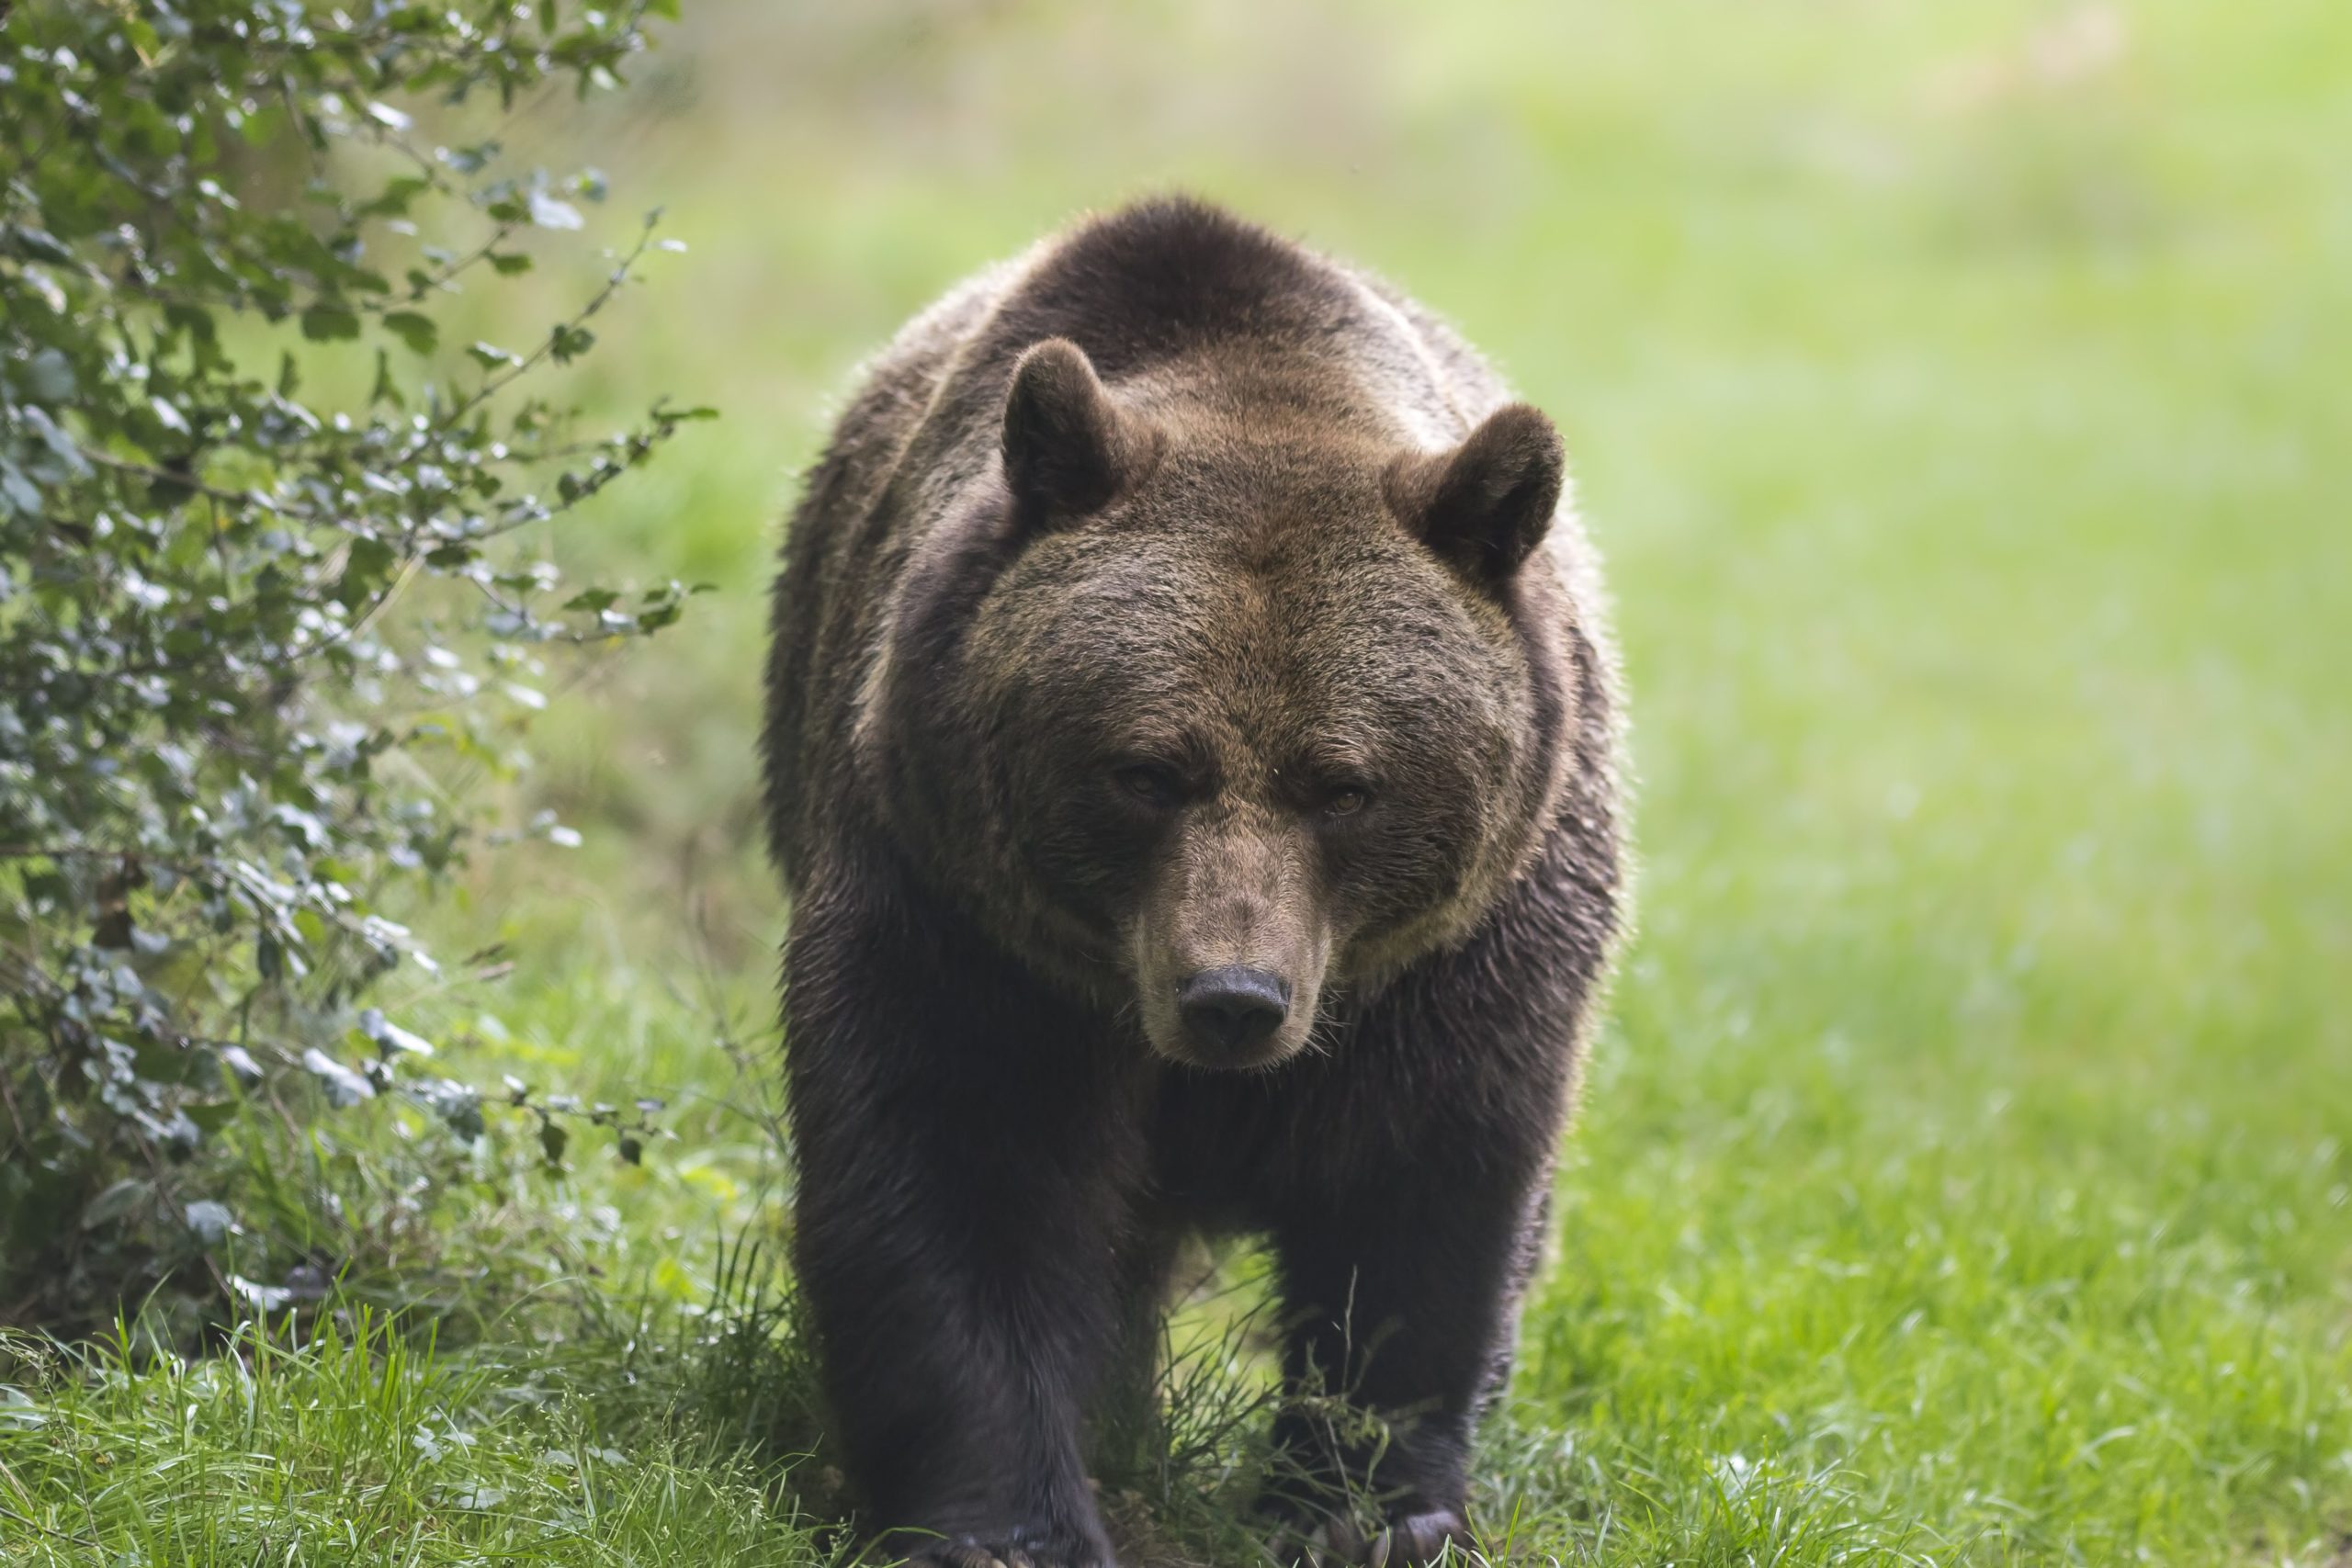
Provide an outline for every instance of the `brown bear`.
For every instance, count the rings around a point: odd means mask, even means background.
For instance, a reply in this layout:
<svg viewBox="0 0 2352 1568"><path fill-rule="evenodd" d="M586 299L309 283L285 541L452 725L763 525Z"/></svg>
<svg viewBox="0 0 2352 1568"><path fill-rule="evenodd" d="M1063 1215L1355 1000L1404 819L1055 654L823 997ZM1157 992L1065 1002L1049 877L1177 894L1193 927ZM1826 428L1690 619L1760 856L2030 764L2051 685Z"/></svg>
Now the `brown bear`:
<svg viewBox="0 0 2352 1568"><path fill-rule="evenodd" d="M792 898L784 998L797 1193L794 1253L848 1468L871 1521L900 1552L962 1567L1091 1568L1114 1555L1083 1470L1089 1417L1121 1383L1183 1237L1244 1232L1272 1249L1291 1379L1339 1390L1390 1424L1387 1441L1351 1450L1293 1404L1273 1434L1289 1454L1268 1502L1326 1552L1402 1566L1468 1541L1464 1479L1475 1419L1504 1369L1593 1002L1622 919L1613 674L1595 561L1566 502L1560 438L1443 324L1383 284L1202 203L1170 198L1095 218L966 283L910 323L872 366L806 486L775 594L764 747L773 842ZM1380 1500L1377 1534L1346 1525L1349 1496Z"/></svg>

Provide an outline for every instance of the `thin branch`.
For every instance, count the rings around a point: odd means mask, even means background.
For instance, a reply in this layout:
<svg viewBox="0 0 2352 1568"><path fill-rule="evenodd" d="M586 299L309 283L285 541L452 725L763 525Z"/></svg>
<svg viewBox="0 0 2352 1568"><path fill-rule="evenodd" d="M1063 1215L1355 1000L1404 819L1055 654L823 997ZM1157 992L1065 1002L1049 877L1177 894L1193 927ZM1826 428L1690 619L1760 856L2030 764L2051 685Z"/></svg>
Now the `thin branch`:
<svg viewBox="0 0 2352 1568"><path fill-rule="evenodd" d="M179 487L224 503L259 507L273 513L311 523L331 522L305 506L275 501L259 491L233 491L211 486L193 477L136 460L124 458L85 446L78 446L82 457L95 465L143 477L150 480Z"/></svg>
<svg viewBox="0 0 2352 1568"><path fill-rule="evenodd" d="M429 428L429 435L446 434L467 416L545 360L566 333L596 315L627 280L650 243L655 224L649 220L630 253L619 259L603 286L576 314L549 333L536 349L501 372L488 374L473 393L458 402Z"/></svg>

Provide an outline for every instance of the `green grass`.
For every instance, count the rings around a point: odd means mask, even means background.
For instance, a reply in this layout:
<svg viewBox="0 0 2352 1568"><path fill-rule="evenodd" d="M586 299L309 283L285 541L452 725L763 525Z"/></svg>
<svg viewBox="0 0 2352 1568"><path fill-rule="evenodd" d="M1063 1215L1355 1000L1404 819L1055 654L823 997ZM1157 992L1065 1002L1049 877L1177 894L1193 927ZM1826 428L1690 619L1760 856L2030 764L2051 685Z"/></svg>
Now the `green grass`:
<svg viewBox="0 0 2352 1568"><path fill-rule="evenodd" d="M515 975L440 998L447 1020L501 1019L457 1064L673 1103L642 1171L583 1142L565 1179L517 1180L477 1217L498 1235L554 1213L588 1238L560 1266L669 1324L718 1289L718 1235L780 1234L764 1050L780 908L760 857L753 757L762 588L778 515L854 362L936 290L1083 207L1182 182L1378 268L1462 323L1564 427L1620 604L1640 767L1641 916L1562 1179L1559 1253L1530 1303L1521 1377L1483 1451L1477 1512L1494 1555L1525 1562L2343 1563L2352 1544L2352 17L2336 5L1721 4L779 7L703 0L630 97L552 128L694 247L606 327L588 392L622 409L663 386L728 411L556 548L570 558L722 584L681 629L593 671L545 721L550 758L526 789L587 831L587 846L485 862L438 923L447 947L509 939ZM562 1314L507 1314L464 1356L393 1360L338 1339L301 1352L40 1384L30 1414L0 1410L0 1504L102 1551L0 1521L0 1558L169 1562L813 1562L775 1480L799 1371L778 1325L756 1314L680 1360L730 1369L650 1401L626 1380L628 1334L582 1333ZM1250 1432L1209 1409L1244 1371L1193 1384L1196 1451L1129 1509L1159 1539L1216 1557ZM425 1463L414 1436L448 1423L478 1439ZM560 1399L515 1404L535 1367L564 1369ZM627 1454L627 1469L547 1467L592 1446ZM500 1510L454 1507L465 1485L506 1493Z"/></svg>
<svg viewBox="0 0 2352 1568"><path fill-rule="evenodd" d="M10 1562L229 1565L312 1562L406 1568L495 1562L689 1563L740 1568L830 1562L833 1556L774 1484L775 1477L745 1455L642 1424L613 1432L548 1370L482 1359L461 1367L404 1343L362 1317L345 1330L329 1322L297 1348L251 1329L208 1359L155 1363L118 1346L74 1366L40 1367L40 1402L0 1403L8 1461L0 1474L0 1528Z"/></svg>

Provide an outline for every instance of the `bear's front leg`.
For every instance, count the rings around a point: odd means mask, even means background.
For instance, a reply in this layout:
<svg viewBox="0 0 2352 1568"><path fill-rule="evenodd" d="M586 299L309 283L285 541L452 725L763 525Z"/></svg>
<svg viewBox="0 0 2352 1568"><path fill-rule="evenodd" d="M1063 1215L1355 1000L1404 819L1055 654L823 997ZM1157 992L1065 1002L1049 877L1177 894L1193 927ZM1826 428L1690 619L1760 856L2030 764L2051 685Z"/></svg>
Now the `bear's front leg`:
<svg viewBox="0 0 2352 1568"><path fill-rule="evenodd" d="M1384 1173L1295 1206L1274 1232L1286 1323L1285 1370L1295 1398L1276 1425L1278 1461L1267 1499L1325 1559L1405 1567L1434 1561L1450 1542L1467 1551L1466 1486L1474 1423L1507 1362L1512 1316L1539 1225L1547 1161L1533 1150L1517 1159L1495 1150L1454 1149L1402 1159ZM1365 1431L1353 1413L1370 1414L1386 1427L1385 1441ZM1370 1517L1349 1505L1370 1502Z"/></svg>
<svg viewBox="0 0 2352 1568"><path fill-rule="evenodd" d="M1077 1013L962 931L956 919L918 906L881 873L815 882L797 905L786 960L786 1045L798 1178L794 1252L852 1478L889 1545L917 1559L967 1568L1107 1568L1113 1556L1080 1464L1080 1413L1112 1348L1117 1320L1113 1256L1119 1227L1123 1129L1120 1065Z"/></svg>

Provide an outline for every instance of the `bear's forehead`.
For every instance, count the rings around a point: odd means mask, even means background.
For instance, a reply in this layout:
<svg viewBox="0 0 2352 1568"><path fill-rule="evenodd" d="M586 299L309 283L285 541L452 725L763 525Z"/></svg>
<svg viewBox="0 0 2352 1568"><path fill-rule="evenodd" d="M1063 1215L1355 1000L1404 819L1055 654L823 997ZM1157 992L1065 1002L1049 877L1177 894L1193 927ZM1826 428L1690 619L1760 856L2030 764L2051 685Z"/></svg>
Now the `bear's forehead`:
<svg viewBox="0 0 2352 1568"><path fill-rule="evenodd" d="M1316 520L1295 520L1248 531L1221 526L1123 533L1094 543L1039 588L1066 606L1063 623L1082 635L1104 634L1129 647L1164 645L1172 652L1269 660L1324 647L1429 652L1432 641L1478 638L1479 626L1461 585L1400 533L1376 526L1346 528Z"/></svg>
<svg viewBox="0 0 2352 1568"><path fill-rule="evenodd" d="M1463 586L1406 540L1269 550L1246 539L1129 536L1095 540L1033 587L1029 614L1030 681L1086 692L1090 702L1150 710L1154 721L1197 720L1255 734L1371 722L1435 704L1475 703L1509 670L1494 633L1473 611Z"/></svg>
<svg viewBox="0 0 2352 1568"><path fill-rule="evenodd" d="M1163 425L1161 454L1148 478L1128 500L1125 510L1147 518L1185 515L1245 525L1270 517L1340 516L1380 509L1383 474L1401 450L1355 433L1287 418L1281 408L1253 407L1246 416Z"/></svg>

